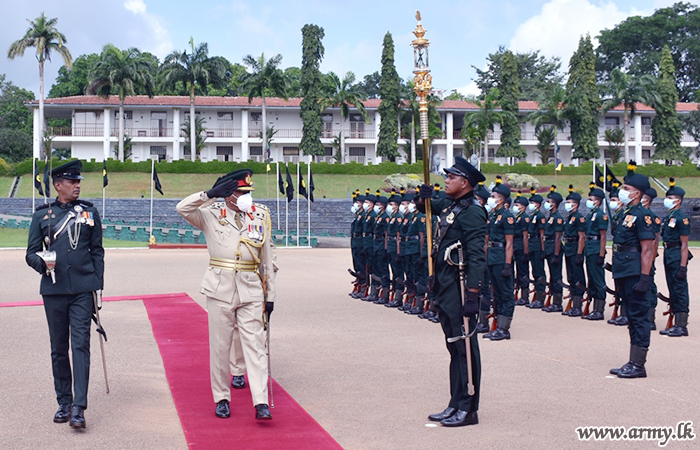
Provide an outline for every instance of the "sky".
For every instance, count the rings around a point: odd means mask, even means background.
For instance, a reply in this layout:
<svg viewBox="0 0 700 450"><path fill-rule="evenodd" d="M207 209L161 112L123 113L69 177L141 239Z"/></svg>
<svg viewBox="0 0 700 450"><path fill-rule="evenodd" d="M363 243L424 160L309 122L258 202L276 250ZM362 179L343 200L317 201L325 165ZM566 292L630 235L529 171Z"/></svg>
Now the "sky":
<svg viewBox="0 0 700 450"><path fill-rule="evenodd" d="M74 58L82 54L99 53L104 45L110 43L120 48L136 47L157 55L161 60L174 49L185 50L191 37L196 43L207 42L211 56L223 56L233 63L241 62L245 55L283 55L282 68L301 65L301 28L306 24L317 24L325 30L323 42L325 53L320 70L343 74L350 70L361 80L365 75L381 69L382 42L385 34L390 31L394 39L396 68L402 78L412 77L413 55L410 45L416 23L415 10L420 9L430 46L430 62L434 87L448 91L454 89L467 94L476 94L474 66L485 69L487 56L502 47L521 52L539 50L547 57L561 57L563 74L581 36L589 33L594 39L602 29L610 29L630 16L651 14L655 9L673 4L675 0L478 0L382 1L292 0L209 0L202 3L180 0L34 0L13 2L5 6L0 31L0 50L5 53L12 42L22 37L28 26L27 19L34 19L44 12L46 16L58 18L57 28L66 35L68 47ZM12 60L0 57L0 74L5 73L8 80L38 95L38 66L32 48L23 57ZM45 93L50 90L62 62L57 54L46 66Z"/></svg>

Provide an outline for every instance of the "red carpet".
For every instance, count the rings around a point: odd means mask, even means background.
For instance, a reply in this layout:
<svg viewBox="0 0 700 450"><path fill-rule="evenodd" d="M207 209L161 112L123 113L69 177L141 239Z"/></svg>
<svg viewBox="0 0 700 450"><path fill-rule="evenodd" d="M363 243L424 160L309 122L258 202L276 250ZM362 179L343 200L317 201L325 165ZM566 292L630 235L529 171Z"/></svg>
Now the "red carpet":
<svg viewBox="0 0 700 450"><path fill-rule="evenodd" d="M311 449L342 448L279 384L273 381L273 388L275 408L271 409L273 421L256 421L249 389L232 390L231 415L230 419L219 419L214 414L214 404L210 387L209 368L208 332L206 311L185 294L168 294L170 295L138 297L144 301L163 360L166 374L188 444L192 449Z"/></svg>

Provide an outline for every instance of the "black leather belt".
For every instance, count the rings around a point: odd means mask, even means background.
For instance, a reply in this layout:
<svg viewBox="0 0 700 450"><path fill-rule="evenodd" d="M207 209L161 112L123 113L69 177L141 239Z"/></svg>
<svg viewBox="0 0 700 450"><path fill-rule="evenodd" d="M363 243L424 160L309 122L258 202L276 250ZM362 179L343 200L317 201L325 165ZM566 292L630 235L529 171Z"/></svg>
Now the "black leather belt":
<svg viewBox="0 0 700 450"><path fill-rule="evenodd" d="M505 244L500 242L495 242L489 241L488 243L488 247L490 248L492 247L497 248L501 248L505 247Z"/></svg>
<svg viewBox="0 0 700 450"><path fill-rule="evenodd" d="M616 252L630 252L637 253L641 252L641 248L636 246L626 246L615 244L613 246L613 250Z"/></svg>
<svg viewBox="0 0 700 450"><path fill-rule="evenodd" d="M569 236L567 237L563 237L563 241L569 243L578 242L579 239L578 236L572 237L573 236Z"/></svg>
<svg viewBox="0 0 700 450"><path fill-rule="evenodd" d="M410 236L406 236L405 239L408 240L419 240L420 238L420 236L412 235Z"/></svg>
<svg viewBox="0 0 700 450"><path fill-rule="evenodd" d="M556 239L556 236L544 236L544 240L547 241L552 241Z"/></svg>
<svg viewBox="0 0 700 450"><path fill-rule="evenodd" d="M375 236L374 239L376 241L380 241L384 240L384 236Z"/></svg>
<svg viewBox="0 0 700 450"><path fill-rule="evenodd" d="M370 233L363 233L363 236L366 237L373 236L373 232L368 232Z"/></svg>
<svg viewBox="0 0 700 450"><path fill-rule="evenodd" d="M397 239L397 237L395 236L388 236L387 238L392 241Z"/></svg>
<svg viewBox="0 0 700 450"><path fill-rule="evenodd" d="M663 242L663 247L666 249L674 248L678 248L681 247L681 242Z"/></svg>
<svg viewBox="0 0 700 450"><path fill-rule="evenodd" d="M593 236L591 235L587 235L586 238L587 241L596 241L600 239L600 236L598 235Z"/></svg>
<svg viewBox="0 0 700 450"><path fill-rule="evenodd" d="M358 237L363 237L363 233L352 233L351 237L355 238Z"/></svg>

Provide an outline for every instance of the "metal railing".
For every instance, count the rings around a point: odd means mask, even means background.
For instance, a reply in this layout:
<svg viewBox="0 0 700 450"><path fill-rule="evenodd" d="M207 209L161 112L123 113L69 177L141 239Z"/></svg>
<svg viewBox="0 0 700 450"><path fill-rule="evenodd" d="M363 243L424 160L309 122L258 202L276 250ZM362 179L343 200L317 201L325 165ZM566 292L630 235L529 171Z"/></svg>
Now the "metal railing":
<svg viewBox="0 0 700 450"><path fill-rule="evenodd" d="M241 129L227 128L206 128L206 136L213 138L241 138L242 134Z"/></svg>

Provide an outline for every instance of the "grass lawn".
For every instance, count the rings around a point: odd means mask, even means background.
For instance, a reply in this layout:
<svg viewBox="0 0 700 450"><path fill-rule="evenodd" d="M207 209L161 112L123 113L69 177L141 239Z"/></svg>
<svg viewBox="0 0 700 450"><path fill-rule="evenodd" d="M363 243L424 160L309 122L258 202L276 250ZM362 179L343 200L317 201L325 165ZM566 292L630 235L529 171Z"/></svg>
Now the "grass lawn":
<svg viewBox="0 0 700 450"><path fill-rule="evenodd" d="M0 177L0 197L7 197L9 193L10 188L12 184L13 178L11 177ZM29 180L31 181L29 176L25 178Z"/></svg>
<svg viewBox="0 0 700 450"><path fill-rule="evenodd" d="M17 247L22 247L26 248L28 239L28 230L24 229L16 229L0 228L0 248ZM147 247L149 243L143 242L137 242L103 239L103 245L105 248L128 247Z"/></svg>

